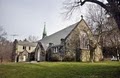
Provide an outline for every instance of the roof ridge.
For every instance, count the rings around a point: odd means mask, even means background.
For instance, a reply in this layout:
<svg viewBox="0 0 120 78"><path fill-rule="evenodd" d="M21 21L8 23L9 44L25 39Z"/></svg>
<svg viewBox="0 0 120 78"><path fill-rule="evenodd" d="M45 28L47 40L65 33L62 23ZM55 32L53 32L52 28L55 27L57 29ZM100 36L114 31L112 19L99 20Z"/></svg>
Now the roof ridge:
<svg viewBox="0 0 120 78"><path fill-rule="evenodd" d="M40 41L51 36L64 30L70 27L75 25L76 24L80 22L81 21L77 22L66 27L50 35L45 37L45 38L38 40Z"/></svg>

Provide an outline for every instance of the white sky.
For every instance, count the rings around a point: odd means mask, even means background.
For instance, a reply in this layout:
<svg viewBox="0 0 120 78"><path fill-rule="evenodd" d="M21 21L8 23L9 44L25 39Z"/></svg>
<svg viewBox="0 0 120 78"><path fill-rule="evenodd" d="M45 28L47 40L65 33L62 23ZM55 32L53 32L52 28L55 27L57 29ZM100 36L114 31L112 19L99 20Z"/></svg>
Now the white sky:
<svg viewBox="0 0 120 78"><path fill-rule="evenodd" d="M3 26L6 31L8 35L7 37L9 40L13 40L13 38L13 36L10 36L16 34L19 36L14 37L15 38L20 40L27 38L28 38L29 35L36 36L40 39L42 38L42 34L44 25L44 22L46 22L46 25L47 35L53 34L54 33L80 20L80 15L85 15L81 8L81 13L77 14L73 14L75 15L70 19L69 20L63 19L64 14L60 14L64 12L63 6L63 2L66 0L0 0L0 26Z"/></svg>

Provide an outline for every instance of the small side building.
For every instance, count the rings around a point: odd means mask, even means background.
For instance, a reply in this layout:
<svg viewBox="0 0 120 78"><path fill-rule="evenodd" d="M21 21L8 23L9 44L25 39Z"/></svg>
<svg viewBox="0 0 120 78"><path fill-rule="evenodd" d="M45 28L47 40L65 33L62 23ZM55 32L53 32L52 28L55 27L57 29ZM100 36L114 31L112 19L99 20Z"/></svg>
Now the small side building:
<svg viewBox="0 0 120 78"><path fill-rule="evenodd" d="M19 41L15 39L13 46L14 46L13 50L14 56L14 61L17 62L25 62L34 60L35 53L35 49L37 45L38 44L34 42L30 42L25 39L24 41L19 40L21 41Z"/></svg>

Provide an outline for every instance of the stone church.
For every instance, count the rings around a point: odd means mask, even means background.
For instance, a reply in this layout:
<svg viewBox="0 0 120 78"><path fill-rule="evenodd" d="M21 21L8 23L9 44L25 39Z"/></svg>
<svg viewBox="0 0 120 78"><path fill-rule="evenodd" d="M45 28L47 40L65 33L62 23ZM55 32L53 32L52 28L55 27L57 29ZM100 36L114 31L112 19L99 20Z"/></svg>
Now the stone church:
<svg viewBox="0 0 120 78"><path fill-rule="evenodd" d="M82 16L82 19L78 22L63 29L51 35L47 36L47 34L45 26L44 25L43 35L42 39L36 42L30 42L26 40L22 41L15 40L14 43L13 55L14 57L15 62L19 62L34 61L39 61L37 62L46 61L53 61L57 59L57 61L63 61L73 59L70 61L84 61L82 62L90 61L90 48L89 43L90 45L90 40L96 41L90 29L85 21ZM95 61L100 61L103 57L102 51L100 45L97 45L96 49L95 50L94 57Z"/></svg>
<svg viewBox="0 0 120 78"><path fill-rule="evenodd" d="M44 26L43 37L41 40L39 40L35 49L35 61L39 61L37 62L44 61L52 61L52 56L55 55L59 56L60 59L58 60L63 61L65 59L66 55L68 55L74 57L74 60L77 61L81 61L85 62L86 61L90 61L90 53L89 44L89 40L91 39L95 40L94 39L93 35L90 29L87 24L83 18L82 16L82 19L78 22L65 28L64 29L57 32L51 35L47 36L46 30ZM101 46L97 46L95 54L95 57L93 57L97 60L95 61L100 61L102 57L102 51L100 47Z"/></svg>

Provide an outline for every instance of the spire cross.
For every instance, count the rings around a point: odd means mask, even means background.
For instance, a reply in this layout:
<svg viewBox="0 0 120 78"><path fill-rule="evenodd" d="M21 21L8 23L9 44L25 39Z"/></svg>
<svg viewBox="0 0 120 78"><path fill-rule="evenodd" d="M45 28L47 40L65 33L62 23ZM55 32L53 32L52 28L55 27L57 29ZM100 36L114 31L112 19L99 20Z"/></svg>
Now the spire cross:
<svg viewBox="0 0 120 78"><path fill-rule="evenodd" d="M81 15L81 19L83 19L83 15Z"/></svg>

